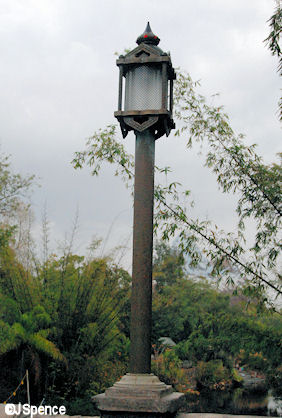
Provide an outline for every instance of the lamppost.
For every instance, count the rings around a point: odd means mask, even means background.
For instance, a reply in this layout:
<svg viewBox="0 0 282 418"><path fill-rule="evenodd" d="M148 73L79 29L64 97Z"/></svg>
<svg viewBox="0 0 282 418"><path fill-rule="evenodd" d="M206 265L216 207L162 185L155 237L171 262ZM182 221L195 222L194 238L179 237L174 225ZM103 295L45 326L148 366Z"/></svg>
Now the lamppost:
<svg viewBox="0 0 282 418"><path fill-rule="evenodd" d="M119 121L124 138L130 130L134 130L136 137L135 161L134 208L132 286L130 340L131 344L130 357L130 372L112 387L106 390L105 394L97 395L94 399L103 417L117 416L122 417L144 416L149 417L170 417L175 416L177 410L182 402L183 394L173 392L171 387L160 382L158 378L151 373L151 330L152 308L152 267L154 180L155 140L165 134L168 136L174 125L172 117L173 99L173 81L175 77L175 72L172 66L170 55L164 52L157 46L160 40L152 31L148 22L144 33L138 37L137 42L138 46L126 55L121 57L116 61L120 71L118 109L114 115Z"/></svg>

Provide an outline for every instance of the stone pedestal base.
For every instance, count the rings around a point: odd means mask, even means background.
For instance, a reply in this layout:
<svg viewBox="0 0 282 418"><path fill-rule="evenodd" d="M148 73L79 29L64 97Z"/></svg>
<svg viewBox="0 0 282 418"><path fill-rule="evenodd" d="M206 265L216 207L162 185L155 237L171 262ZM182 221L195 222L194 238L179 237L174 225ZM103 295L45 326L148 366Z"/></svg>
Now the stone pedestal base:
<svg viewBox="0 0 282 418"><path fill-rule="evenodd" d="M116 412L108 412L100 411L101 413L101 417L104 418L175 418L177 413L178 412L172 413L153 413L147 412L149 413L142 412L144 413L132 412L131 413L125 412L120 412L122 411Z"/></svg>
<svg viewBox="0 0 282 418"><path fill-rule="evenodd" d="M123 418L146 418L174 418L178 410L182 406L184 399L184 394L172 391L172 387L161 382L157 377L152 374L133 374L127 373L121 380L105 391L105 393L94 396L92 399L101 413L102 418L118 417Z"/></svg>

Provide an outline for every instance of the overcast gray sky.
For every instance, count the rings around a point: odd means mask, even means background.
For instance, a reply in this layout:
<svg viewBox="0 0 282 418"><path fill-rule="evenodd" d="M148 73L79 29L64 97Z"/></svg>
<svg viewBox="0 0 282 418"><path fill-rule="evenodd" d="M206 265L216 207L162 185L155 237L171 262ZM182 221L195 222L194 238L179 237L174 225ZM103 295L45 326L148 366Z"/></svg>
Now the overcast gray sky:
<svg viewBox="0 0 282 418"><path fill-rule="evenodd" d="M135 46L135 40L144 30L149 19L153 31L161 38L160 48L171 53L174 66L189 72L194 80L201 79L201 92L206 95L221 93L216 103L224 105L235 130L246 134L248 143L259 143L258 150L268 162L273 161L275 154L281 150L280 141L281 134L276 112L279 95L279 79L276 71L277 62L263 43L269 31L267 21L274 10L275 2L270 0L174 0L138 0L0 0L0 139L2 152L11 154L14 170L26 174L36 174L42 187L32 194L32 203L36 217L34 232L39 238L41 217L45 202L52 229L52 246L70 230L76 210L79 206L79 230L74 250L82 253L95 235L106 239L105 252L118 245L127 243L129 247L122 264L129 269L131 257L132 201L129 193L118 178L114 178L112 168L106 168L101 178L91 177L88 170L75 171L70 164L75 151L82 150L86 139L96 130L114 122L113 113L117 107L118 70L116 66L114 52ZM202 165L203 161L194 151L185 150L185 138L176 138L172 132L169 138L162 138L157 141L156 156L158 166L170 165L174 170L173 179L178 179L188 188L192 189L196 205L194 215L215 219L222 227L233 229L234 224L234 198L218 194L215 179ZM134 151L134 137L132 133L124 141L130 151Z"/></svg>

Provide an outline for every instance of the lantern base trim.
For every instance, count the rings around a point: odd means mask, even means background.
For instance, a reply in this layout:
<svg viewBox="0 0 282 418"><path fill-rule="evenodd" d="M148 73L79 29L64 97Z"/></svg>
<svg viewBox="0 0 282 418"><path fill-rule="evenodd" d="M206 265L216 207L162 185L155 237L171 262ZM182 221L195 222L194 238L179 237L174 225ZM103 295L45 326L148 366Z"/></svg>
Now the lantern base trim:
<svg viewBox="0 0 282 418"><path fill-rule="evenodd" d="M157 111L160 113L151 115L154 111L132 111L128 112L116 111L115 116L118 120L120 124L123 137L124 139L130 130L133 130L139 132L143 132L147 129L151 129L154 133L155 139L159 138L165 134L168 136L171 130L175 128L175 125L169 111Z"/></svg>
<svg viewBox="0 0 282 418"><path fill-rule="evenodd" d="M133 116L131 117L140 116L152 116L165 115L169 117L171 117L171 112L165 109L157 109L159 110L154 109L150 109L148 110L133 110L123 111L119 110L114 112L114 115L117 119L118 117L122 117Z"/></svg>

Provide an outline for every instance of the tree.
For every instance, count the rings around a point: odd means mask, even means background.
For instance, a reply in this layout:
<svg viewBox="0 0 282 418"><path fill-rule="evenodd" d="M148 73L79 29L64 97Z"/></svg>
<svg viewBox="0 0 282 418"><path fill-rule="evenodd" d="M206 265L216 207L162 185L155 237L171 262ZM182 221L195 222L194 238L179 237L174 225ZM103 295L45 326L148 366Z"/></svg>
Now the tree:
<svg viewBox="0 0 282 418"><path fill-rule="evenodd" d="M65 363L54 358L47 361L44 368L45 378L41 383L41 388L49 402L57 403L59 399L64 399L69 412L75 413L81 410L84 401L84 411L93 414L94 410L89 397L103 390L109 383L109 378L123 372L127 354L127 342L121 322L122 317L126 315L123 308L128 299L129 281L128 273L114 265L106 258L86 258L71 253L71 242L64 249L61 258L53 254L41 263L37 263L36 269L33 273L33 279L38 289L39 302L45 309L51 320L51 329L50 338L65 358ZM107 368L112 369L113 373L107 377Z"/></svg>
<svg viewBox="0 0 282 418"><path fill-rule="evenodd" d="M268 47L272 54L278 56L278 68L277 70L280 76L282 75L282 64L281 49L279 44L280 36L282 29L282 15L281 0L276 0L276 8L274 13L269 20L270 31L269 35L265 40ZM280 98L279 103L279 115L280 123L282 120L282 98Z"/></svg>
<svg viewBox="0 0 282 418"><path fill-rule="evenodd" d="M2 156L0 160L0 174L2 181L0 188L0 365L2 371L0 378L1 398L8 398L27 368L29 372L33 403L40 403L45 396L52 403L58 404L58 400L64 398L73 413L82 410L81 400L86 397L88 403L84 410L89 415L94 413L93 406L89 400L91 394L97 394L112 383L110 377L114 379L124 372L128 351L128 340L125 335L128 331L128 314L124 308L128 300L130 278L128 273L112 263L107 258L86 258L72 254L72 246L77 226L77 215L75 219L69 242L63 243L63 256L48 255L48 223L46 210L43 219L43 260L38 259L33 250L35 245L31 235L31 210L24 200L33 181L33 176L24 178L17 174L13 174L7 157ZM18 400L24 401L25 391L21 389Z"/></svg>
<svg viewBox="0 0 282 418"><path fill-rule="evenodd" d="M153 279L156 283L157 292L161 292L166 286L177 282L178 278L183 277L185 260L182 254L174 248L170 248L163 242L158 242L155 246L155 254L153 262Z"/></svg>
<svg viewBox="0 0 282 418"><path fill-rule="evenodd" d="M12 236L15 240L15 232L16 230L20 231L19 213L20 215L28 211L28 206L24 201L34 181L34 176L30 176L24 177L19 174L12 173L9 157L3 154L0 154L0 248L8 245ZM18 238L22 235L19 233Z"/></svg>
<svg viewBox="0 0 282 418"><path fill-rule="evenodd" d="M247 310L243 308L246 303L246 298L235 296L225 290L221 292L213 286L204 278L192 278L184 271L179 276L178 258L177 250L166 246L166 251L159 249L154 268L156 272L162 271L167 277L171 272L171 260L175 259L175 268L174 275L179 277L159 290L155 286L153 294L153 337L156 345L160 337L166 336L172 338L177 344L173 351L183 360L188 360L193 366L197 366L197 371L213 385L213 376L223 367L231 371L236 359L246 365L252 370L258 369L271 376L280 365L281 353L281 329L282 323L280 314L270 314L266 308L263 313L258 311L256 303L251 303Z"/></svg>
<svg viewBox="0 0 282 418"><path fill-rule="evenodd" d="M14 251L7 246L0 249L0 332L0 354L1 360L9 364L9 359L13 360L10 366L12 376L16 370L17 381L19 376L23 376L25 370L29 368L33 393L33 401L37 401L42 399L42 384L41 380L43 365L45 358L50 358L61 362L66 360L54 343L50 338L51 330L51 318L46 311L44 307L40 304L39 285L30 274L16 259ZM10 377L5 385L1 381L1 396L6 397L9 384L14 380Z"/></svg>
<svg viewBox="0 0 282 418"><path fill-rule="evenodd" d="M255 151L255 145L249 146L245 145L243 135L235 135L222 108L209 105L204 97L197 92L199 82L193 82L188 74L179 71L174 93L176 116L182 127L175 134L188 137L187 146L192 147L194 141L205 142L206 158L205 164L216 174L218 184L223 193L236 193L237 199L238 226L236 235L222 231L210 222L190 218L185 207L180 204L183 195L187 198L191 192L181 188L180 183L174 182L167 186L159 185L155 186L155 230L166 240L177 236L181 250L190 255L192 264L196 265L201 259L204 250L213 266L213 275L221 279L225 277L228 283L234 284L234 277L230 272L234 267L245 283L244 292L250 296L254 294L259 295L263 304L267 299L265 292L267 288L273 289L277 295L281 295L281 276L279 275L278 262L281 251L281 215L282 211L281 192L282 168L277 162L267 166ZM103 161L116 165L116 175L120 175L127 185L132 187L134 161L133 156L128 154L117 136L116 125L110 125L97 132L88 140L85 151L76 153L73 162L74 168L90 167L92 175L98 175ZM246 221L250 218L255 220L257 229L255 243L251 248L247 248L244 232ZM155 169L167 176L171 168L157 168Z"/></svg>
<svg viewBox="0 0 282 418"><path fill-rule="evenodd" d="M34 179L34 176L23 177L19 174L14 174L11 170L11 165L9 161L9 157L4 155L5 154L0 154L0 215L2 219L7 216L11 216L18 207L24 197L26 197L27 192L29 191Z"/></svg>
<svg viewBox="0 0 282 418"><path fill-rule="evenodd" d="M33 402L38 403L45 397L52 404L63 398L72 412L81 411L82 406L78 399L88 399L84 411L95 413L89 400L92 394L97 394L110 384L124 371L128 353L128 340L124 334L123 317L127 325L127 312L123 309L127 302L130 282L128 273L104 259L93 258L89 260L66 251L62 258L52 254L44 263L37 262L35 270L27 271L17 260L14 251L8 247L0 249L0 365L5 363L5 369L9 369L10 375L3 373L0 378L1 396L6 399L25 369L29 369ZM75 398L77 403L76 408L73 404Z"/></svg>

